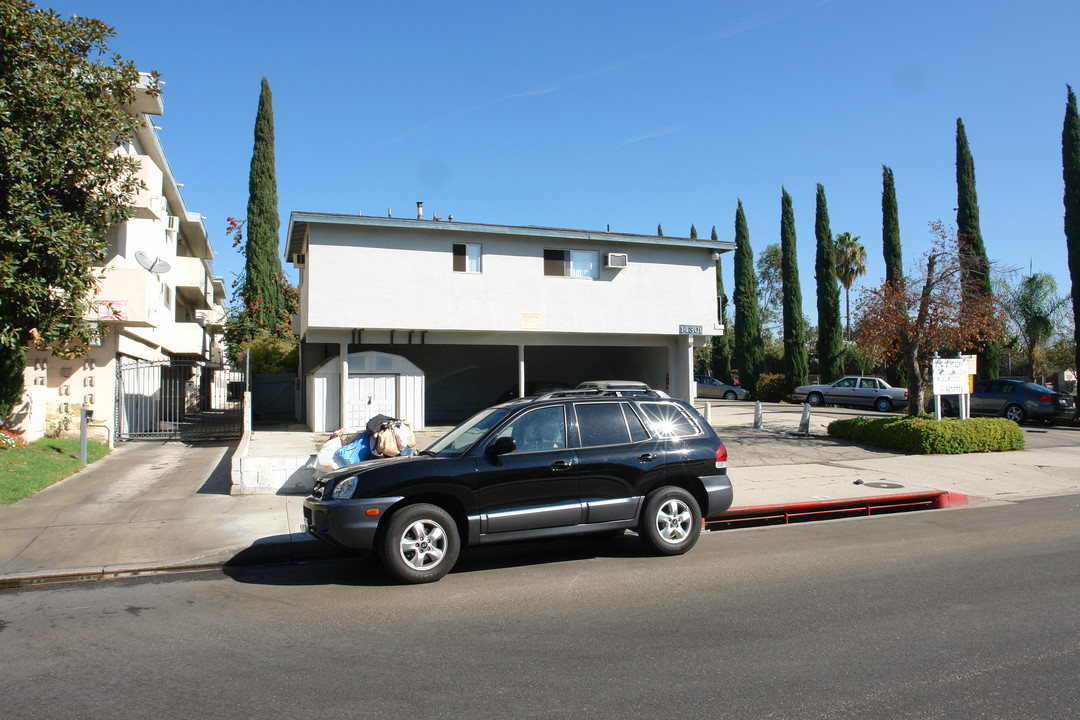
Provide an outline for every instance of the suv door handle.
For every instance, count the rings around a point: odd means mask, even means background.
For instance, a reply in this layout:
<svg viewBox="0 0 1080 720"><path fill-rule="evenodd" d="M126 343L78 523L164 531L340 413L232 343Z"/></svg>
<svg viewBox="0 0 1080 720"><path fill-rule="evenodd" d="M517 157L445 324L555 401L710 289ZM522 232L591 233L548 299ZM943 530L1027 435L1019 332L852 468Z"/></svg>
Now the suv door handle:
<svg viewBox="0 0 1080 720"><path fill-rule="evenodd" d="M571 469L573 463L569 461L561 460L552 463L550 467L552 470L557 472L564 471Z"/></svg>
<svg viewBox="0 0 1080 720"><path fill-rule="evenodd" d="M657 459L656 455L649 453L644 453L638 457L638 462L645 463L652 462Z"/></svg>

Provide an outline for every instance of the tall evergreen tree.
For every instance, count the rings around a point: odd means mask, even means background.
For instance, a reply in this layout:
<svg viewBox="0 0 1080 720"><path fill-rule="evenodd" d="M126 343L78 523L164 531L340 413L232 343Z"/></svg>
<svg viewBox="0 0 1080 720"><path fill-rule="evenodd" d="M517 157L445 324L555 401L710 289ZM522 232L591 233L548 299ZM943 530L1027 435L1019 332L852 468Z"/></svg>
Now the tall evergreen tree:
<svg viewBox="0 0 1080 720"><path fill-rule="evenodd" d="M834 245L830 227L826 198L823 186L819 182L817 186L815 227L816 245L816 260L815 271L817 298L818 330L817 347L821 379L826 382L843 375L842 353L843 349L839 302L839 287L837 281Z"/></svg>
<svg viewBox="0 0 1080 720"><path fill-rule="evenodd" d="M264 316L277 323L278 314L286 310L286 298L282 280L282 269L279 251L279 221L274 145L274 126L271 89L265 76L262 80L254 133L254 144L249 177L249 197L247 213L245 256L246 260L241 294L246 306L259 305L268 312Z"/></svg>
<svg viewBox="0 0 1080 720"><path fill-rule="evenodd" d="M662 229L662 225L658 223L657 232L657 236L661 237L665 236Z"/></svg>
<svg viewBox="0 0 1080 720"><path fill-rule="evenodd" d="M791 196L782 187L781 241L782 257L784 353L785 382L788 392L798 386L808 384L808 364L806 340L802 308L802 298L797 261L795 224Z"/></svg>
<svg viewBox="0 0 1080 720"><path fill-rule="evenodd" d="M979 212L975 181L974 165L962 119L957 117L956 144L957 212L957 234L960 245L961 283L963 298L969 300L976 296L992 296L989 262L979 224ZM979 351L978 373L981 378L997 378L998 353L996 348L988 345Z"/></svg>
<svg viewBox="0 0 1080 720"><path fill-rule="evenodd" d="M716 288L718 304L718 320L724 327L724 334L712 337L711 346L710 371L712 376L726 383L732 383L731 368L731 359L732 345L731 341L732 329L728 320L727 312L728 298L725 291L722 273L722 262L719 256L716 262ZM713 225L711 236L712 241L716 242L719 238L716 229Z"/></svg>
<svg viewBox="0 0 1080 720"><path fill-rule="evenodd" d="M1067 86L1067 103L1063 127L1062 142L1065 214L1064 223L1072 290L1072 302L1074 321L1074 338L1076 342L1075 368L1080 370L1080 117L1078 113L1076 97L1071 86Z"/></svg>
<svg viewBox="0 0 1080 720"><path fill-rule="evenodd" d="M895 283L901 281L903 277L903 266L897 203L894 176L890 167L883 165L882 216L882 228L883 250L886 271L885 278L886 282Z"/></svg>
<svg viewBox="0 0 1080 720"><path fill-rule="evenodd" d="M897 203L894 175L890 167L883 165L882 216L882 228L883 250L885 265L885 281L894 284L901 282L904 276ZM906 387L907 383L906 371L901 360L896 360L886 365L886 380L895 387Z"/></svg>
<svg viewBox="0 0 1080 720"><path fill-rule="evenodd" d="M739 372L741 385L745 387L753 394L756 390L757 380L764 368L765 353L759 309L753 252L743 207L740 200L737 207L735 222L735 289L734 293L735 319L733 358Z"/></svg>
<svg viewBox="0 0 1080 720"><path fill-rule="evenodd" d="M690 229L690 233L689 237L692 239L697 239L698 237L696 227L693 223Z"/></svg>

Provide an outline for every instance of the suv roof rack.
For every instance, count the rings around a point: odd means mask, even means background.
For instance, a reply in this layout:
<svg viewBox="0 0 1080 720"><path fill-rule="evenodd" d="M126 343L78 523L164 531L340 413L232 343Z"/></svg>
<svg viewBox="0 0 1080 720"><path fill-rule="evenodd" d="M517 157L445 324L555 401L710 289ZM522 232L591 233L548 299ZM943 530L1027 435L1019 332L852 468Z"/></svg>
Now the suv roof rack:
<svg viewBox="0 0 1080 720"><path fill-rule="evenodd" d="M640 396L660 398L668 398L666 394L656 390L643 388L602 389L593 387L593 388L553 391L530 399L534 401L577 396L586 397L635 397Z"/></svg>

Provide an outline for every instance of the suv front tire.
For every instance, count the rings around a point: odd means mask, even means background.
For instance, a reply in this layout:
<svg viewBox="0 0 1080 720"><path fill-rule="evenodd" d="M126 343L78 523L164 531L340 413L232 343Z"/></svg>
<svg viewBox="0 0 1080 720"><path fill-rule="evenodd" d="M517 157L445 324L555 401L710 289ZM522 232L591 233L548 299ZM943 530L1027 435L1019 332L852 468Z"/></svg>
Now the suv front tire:
<svg viewBox="0 0 1080 720"><path fill-rule="evenodd" d="M382 538L381 557L385 569L398 580L413 584L437 581L447 574L456 562L460 548L460 540L456 523L446 511L434 504L420 503L401 508L394 513Z"/></svg>

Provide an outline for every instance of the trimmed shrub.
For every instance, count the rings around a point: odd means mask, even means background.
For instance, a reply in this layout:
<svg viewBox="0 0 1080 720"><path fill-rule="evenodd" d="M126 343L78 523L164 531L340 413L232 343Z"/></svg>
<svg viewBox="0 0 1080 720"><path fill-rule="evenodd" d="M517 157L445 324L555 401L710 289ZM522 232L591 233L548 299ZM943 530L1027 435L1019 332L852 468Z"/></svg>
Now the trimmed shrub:
<svg viewBox="0 0 1080 720"><path fill-rule="evenodd" d="M832 421L826 430L832 436L913 454L953 454L1018 450L1024 448L1024 438L1018 424L1003 418L973 418L962 420L955 418L945 418L938 421L925 414L916 416L875 418L863 417Z"/></svg>
<svg viewBox="0 0 1080 720"><path fill-rule="evenodd" d="M779 374L763 374L758 377L757 385L755 390L754 399L764 402L781 402L788 399L784 376Z"/></svg>

